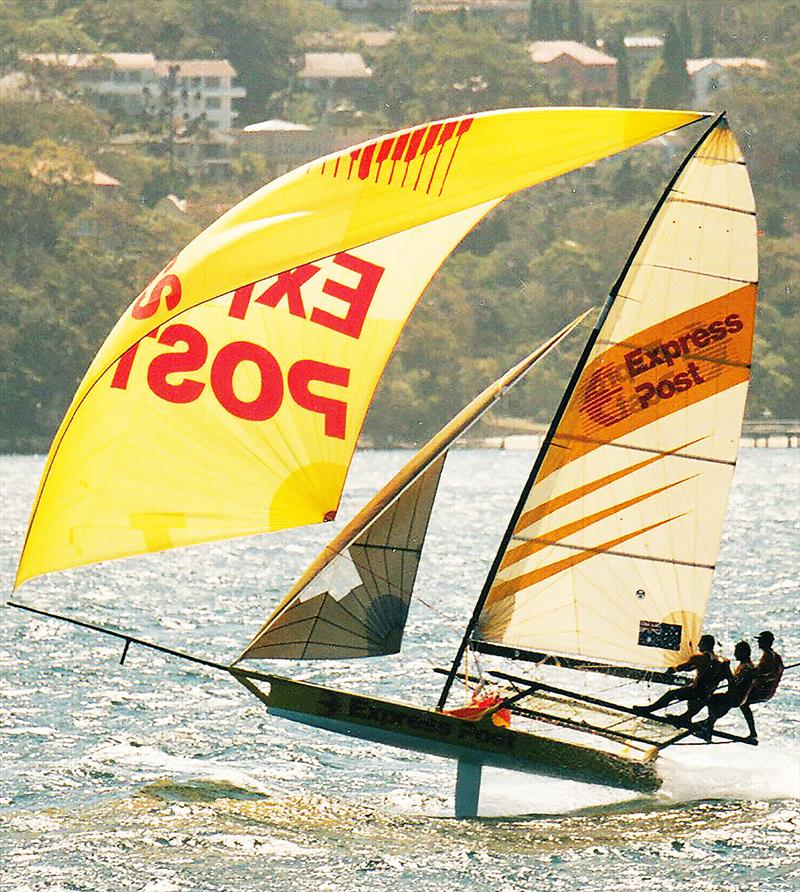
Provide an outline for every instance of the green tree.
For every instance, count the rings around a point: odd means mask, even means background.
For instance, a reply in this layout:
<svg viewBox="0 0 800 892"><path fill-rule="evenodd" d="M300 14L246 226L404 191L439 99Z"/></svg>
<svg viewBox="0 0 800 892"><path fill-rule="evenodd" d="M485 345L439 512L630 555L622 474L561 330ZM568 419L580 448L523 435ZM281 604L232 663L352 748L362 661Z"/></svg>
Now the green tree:
<svg viewBox="0 0 800 892"><path fill-rule="evenodd" d="M699 41L698 58L711 58L714 54L714 32L711 24L711 20L707 11L703 10L701 18L701 28Z"/></svg>
<svg viewBox="0 0 800 892"><path fill-rule="evenodd" d="M376 64L371 87L382 99L388 123L395 126L440 117L447 117L501 107L528 105L543 101L545 93L540 77L523 47L505 42L488 26L471 23L461 30L451 23L433 27L423 33L405 32L388 46Z"/></svg>
<svg viewBox="0 0 800 892"><path fill-rule="evenodd" d="M584 38L584 28L582 12L580 0L569 0L566 30L566 36L570 39L579 42L583 42Z"/></svg>
<svg viewBox="0 0 800 892"><path fill-rule="evenodd" d="M627 49L624 40L624 29L620 26L616 26L606 42L606 51L617 60L616 72L617 76L616 93L617 104L621 107L627 107L631 105L631 97Z"/></svg>
<svg viewBox="0 0 800 892"><path fill-rule="evenodd" d="M23 146L30 146L45 134L56 143L76 148L90 156L94 156L107 146L109 138L109 126L106 117L90 106L77 100L53 97L36 103L24 97L20 101L0 100L0 144Z"/></svg>
<svg viewBox="0 0 800 892"><path fill-rule="evenodd" d="M681 6L676 27L677 36L681 46L681 53L684 63L686 59L693 57L693 48L694 44L691 19L689 13L688 6L685 1Z"/></svg>
<svg viewBox="0 0 800 892"><path fill-rule="evenodd" d="M584 42L589 46L594 48L597 43L597 32L594 18L590 12L587 12L584 16Z"/></svg>
<svg viewBox="0 0 800 892"><path fill-rule="evenodd" d="M260 120L269 113L271 96L285 87L292 65L292 59L298 53L297 38L304 31L336 26L338 16L317 0L309 0L299 4L290 0L275 0L266 4L260 0L218 0L213 5L201 0L189 0L184 6L192 6L193 17L200 23L199 33L215 47L219 54L229 59L237 71L238 83L247 90L247 96L238 104L242 121Z"/></svg>
<svg viewBox="0 0 800 892"><path fill-rule="evenodd" d="M649 107L662 108L679 107L688 103L691 93L691 85L686 68L686 56L682 41L674 24L670 21L665 35L662 56L652 72L645 94L645 105Z"/></svg>

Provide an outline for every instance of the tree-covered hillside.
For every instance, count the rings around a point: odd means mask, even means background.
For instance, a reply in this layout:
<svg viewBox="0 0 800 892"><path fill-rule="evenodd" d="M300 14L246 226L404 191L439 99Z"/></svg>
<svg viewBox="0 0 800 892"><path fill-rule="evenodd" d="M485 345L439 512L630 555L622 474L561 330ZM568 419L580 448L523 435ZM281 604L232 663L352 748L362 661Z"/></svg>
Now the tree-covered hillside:
<svg viewBox="0 0 800 892"><path fill-rule="evenodd" d="M310 33L335 31L343 41L355 27L319 0L160 0L158 16L141 0L4 0L0 5L3 75L24 72L31 89L0 104L0 397L4 420L0 449L45 449L79 380L118 315L164 262L221 212L265 181L264 159L242 152L224 179L172 163L156 137L144 146L117 139L133 122L92 106L70 76L24 61L33 52L153 52L160 58L228 57L248 93L240 108L243 122L295 113L314 125L320 116L294 75ZM800 61L800 4L794 0L706 0L685 4L671 0L533 0L526 33L511 35L474 16L440 16L415 29L403 26L394 41L366 52L373 72L360 120L377 133L423 120L490 108L575 102L531 64L525 46L531 37L598 38L623 61L622 35L666 34L665 50L643 70L627 69L617 102L633 105L672 96L669 105L691 105L676 67L696 55L757 56L768 61L766 71L735 76L714 98L712 111L725 108L750 164L759 215L761 286L750 416L798 417L798 260L800 145L795 121ZM402 337L369 415L366 432L374 442L408 442L429 433L497 374L584 308L601 303L682 152L699 133L697 126L675 139L643 147L509 199L467 238L433 281ZM504 404L503 413L545 421L580 346L576 338ZM186 199L186 213L172 213L164 198L171 193ZM113 188L99 184L97 170L120 182Z"/></svg>

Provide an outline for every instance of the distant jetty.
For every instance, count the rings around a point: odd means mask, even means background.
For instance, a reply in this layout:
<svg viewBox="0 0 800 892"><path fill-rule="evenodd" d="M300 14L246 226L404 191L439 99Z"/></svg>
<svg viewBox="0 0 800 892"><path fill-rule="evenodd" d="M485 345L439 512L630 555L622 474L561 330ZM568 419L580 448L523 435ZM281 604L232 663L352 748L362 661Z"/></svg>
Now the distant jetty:
<svg viewBox="0 0 800 892"><path fill-rule="evenodd" d="M744 420L741 439L741 447L774 448L800 448L800 419L770 419ZM524 423L524 429L483 438L474 438L461 444L466 447L479 448L493 448L515 450L539 450L547 431L547 426L533 423ZM507 424L512 419L503 419Z"/></svg>
<svg viewBox="0 0 800 892"><path fill-rule="evenodd" d="M745 420L743 425L741 442L743 446L764 447L792 447L797 448L800 444L800 420L794 419L770 419Z"/></svg>

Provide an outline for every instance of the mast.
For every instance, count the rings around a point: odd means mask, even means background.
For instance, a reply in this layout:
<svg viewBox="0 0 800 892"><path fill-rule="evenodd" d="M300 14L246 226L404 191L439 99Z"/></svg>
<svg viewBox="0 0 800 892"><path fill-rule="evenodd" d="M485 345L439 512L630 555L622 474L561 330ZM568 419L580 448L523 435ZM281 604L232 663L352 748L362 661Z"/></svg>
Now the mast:
<svg viewBox="0 0 800 892"><path fill-rule="evenodd" d="M686 167L709 136L724 120L724 111L714 119L683 160L655 205L606 301L595 325L589 336L543 442L505 532L455 656L436 707L443 709L459 667L497 576L498 571L528 498L551 448L552 442L596 344L601 331L617 299L621 286L668 196Z"/></svg>

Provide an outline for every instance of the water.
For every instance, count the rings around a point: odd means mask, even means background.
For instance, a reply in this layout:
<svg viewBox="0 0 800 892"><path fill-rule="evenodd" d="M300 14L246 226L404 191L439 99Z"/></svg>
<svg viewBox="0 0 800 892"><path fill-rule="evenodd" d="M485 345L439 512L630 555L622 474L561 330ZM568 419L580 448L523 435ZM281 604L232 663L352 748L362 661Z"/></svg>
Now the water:
<svg viewBox="0 0 800 892"><path fill-rule="evenodd" d="M269 717L258 702L223 674L135 648L120 668L120 642L3 608L2 769L0 799L4 825L3 890L43 890L234 890L470 890L664 890L690 885L693 890L796 889L800 881L800 766L800 670L788 671L777 700L757 710L761 746L673 747L658 761L665 784L656 795L644 795L487 769L478 821L451 819L454 764L314 731ZM27 602L222 661L232 659L332 530L327 526L133 559L33 580L18 595ZM433 703L442 680L429 669L448 663L531 459L524 452L462 451L449 458L419 580L420 594L433 609L414 602L402 656L337 664L271 667L299 677L426 704ZM744 450L737 469L707 628L727 645L770 627L788 661L800 658L797 589L800 450ZM33 456L2 458L2 591L9 591L42 460ZM371 452L357 458L340 515L345 520L408 456L398 452Z"/></svg>

